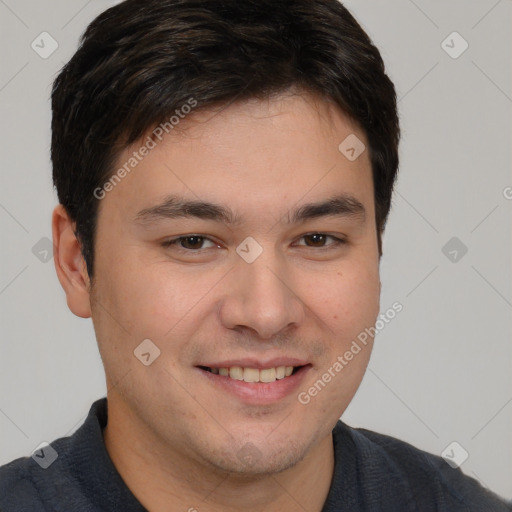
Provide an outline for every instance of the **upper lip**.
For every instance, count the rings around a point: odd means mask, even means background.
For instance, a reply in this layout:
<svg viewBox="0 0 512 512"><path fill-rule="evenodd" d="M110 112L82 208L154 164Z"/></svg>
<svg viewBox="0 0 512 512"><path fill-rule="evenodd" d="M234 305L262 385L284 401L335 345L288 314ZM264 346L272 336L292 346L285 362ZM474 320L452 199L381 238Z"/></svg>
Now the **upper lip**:
<svg viewBox="0 0 512 512"><path fill-rule="evenodd" d="M231 359L218 362L205 363L197 365L212 368L225 368L236 367L262 369L274 368L281 366L294 366L294 367L307 365L309 363L303 359L282 356L266 360L263 360L255 358L246 357L238 359Z"/></svg>

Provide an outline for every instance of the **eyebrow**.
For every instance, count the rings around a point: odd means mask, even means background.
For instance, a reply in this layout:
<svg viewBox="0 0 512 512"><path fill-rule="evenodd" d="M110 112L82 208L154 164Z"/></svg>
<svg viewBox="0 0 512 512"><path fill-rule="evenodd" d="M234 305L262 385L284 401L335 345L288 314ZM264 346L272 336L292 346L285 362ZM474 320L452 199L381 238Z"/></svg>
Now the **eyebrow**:
<svg viewBox="0 0 512 512"><path fill-rule="evenodd" d="M213 221L235 226L241 224L242 219L229 208L225 206L209 202L197 200L189 200L176 195L167 196L160 204L139 211L135 217L135 221L143 224L156 222L167 219L186 218L196 218ZM297 224L324 217L331 217L352 218L363 223L366 219L366 210L363 204L354 196L346 194L338 194L324 201L304 204L287 213L285 220L287 224Z"/></svg>

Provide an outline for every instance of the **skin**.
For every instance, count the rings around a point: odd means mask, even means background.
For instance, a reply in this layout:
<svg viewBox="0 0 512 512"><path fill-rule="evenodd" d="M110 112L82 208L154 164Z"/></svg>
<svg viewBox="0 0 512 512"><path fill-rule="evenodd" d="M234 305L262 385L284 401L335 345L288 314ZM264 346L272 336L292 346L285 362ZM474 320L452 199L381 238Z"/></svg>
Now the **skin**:
<svg viewBox="0 0 512 512"><path fill-rule="evenodd" d="M296 511L299 503L307 511L320 511L329 491L334 463L331 431L359 388L371 354L372 340L305 406L297 400L298 391L307 391L349 347L358 334L375 323L380 308L379 261L371 168L368 150L351 163L337 148L349 134L355 134L368 146L365 134L334 106L306 93L235 103L218 112L199 111L188 116L175 131L169 133L100 203L95 247L94 278L92 287L70 219L61 205L54 210L55 265L71 311L81 317L92 317L106 376L109 420L104 432L105 447L120 474L137 499L150 511L188 510L209 511ZM304 359L311 365L297 391L271 404L251 405L208 382L196 367L202 362L249 356L270 358L284 355ZM138 212L158 204L169 194L210 201L231 208L241 219L237 225L194 218L173 218L144 223L135 221ZM329 199L334 193L350 193L364 205L367 214L363 221L348 217L324 217L293 225L284 222L288 213L302 204ZM134 349L147 337L161 350L160 356L147 367L134 356ZM236 247L250 235L264 250L250 265L237 254ZM213 240L192 246L163 247L162 240L198 233ZM316 244L305 236L313 231L346 238L347 243L336 247L330 237ZM250 441L256 461L250 466L236 454ZM119 156L119 167L142 145L139 141Z"/></svg>

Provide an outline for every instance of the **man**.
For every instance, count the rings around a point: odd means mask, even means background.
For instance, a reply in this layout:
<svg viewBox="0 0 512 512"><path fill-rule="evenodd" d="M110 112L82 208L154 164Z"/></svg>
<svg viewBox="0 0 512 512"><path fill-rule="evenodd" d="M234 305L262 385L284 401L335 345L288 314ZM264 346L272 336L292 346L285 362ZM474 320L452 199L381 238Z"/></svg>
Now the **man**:
<svg viewBox="0 0 512 512"><path fill-rule="evenodd" d="M106 376L108 398L96 401L80 430L0 469L0 510L5 511L297 511L495 511L510 510L498 497L441 460L401 441L362 429L352 429L339 420L361 383L373 345L372 328L379 312L381 243L398 166L399 129L394 86L386 75L379 52L347 10L335 0L128 0L106 11L89 26L77 52L55 81L52 98L52 160L59 201L53 215L56 270L73 314L92 318Z"/></svg>

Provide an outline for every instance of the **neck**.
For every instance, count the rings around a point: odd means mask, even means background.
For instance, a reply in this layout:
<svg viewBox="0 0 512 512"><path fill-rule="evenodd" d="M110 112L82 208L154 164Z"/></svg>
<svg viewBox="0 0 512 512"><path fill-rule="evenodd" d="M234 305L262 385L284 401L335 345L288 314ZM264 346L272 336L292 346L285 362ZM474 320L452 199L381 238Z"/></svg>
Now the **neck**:
<svg viewBox="0 0 512 512"><path fill-rule="evenodd" d="M106 449L117 470L132 493L144 507L152 512L188 511L193 512L234 512L242 509L246 512L264 511L269 512L294 512L298 509L320 512L328 495L334 469L334 453L331 433L316 443L302 460L291 468L276 474L254 475L235 475L201 463L188 457L177 449L162 444L148 431L148 427L140 424L134 416L123 409L119 400L108 401L108 423L103 433Z"/></svg>

